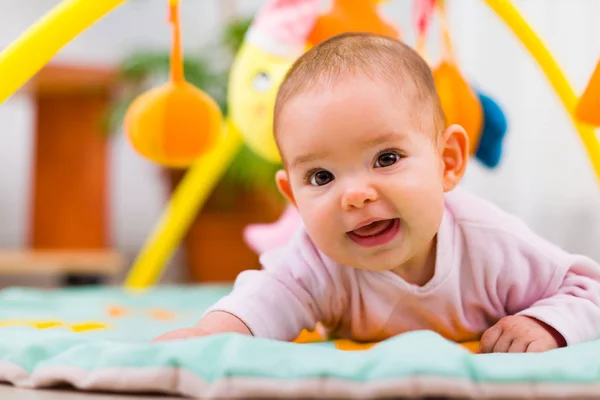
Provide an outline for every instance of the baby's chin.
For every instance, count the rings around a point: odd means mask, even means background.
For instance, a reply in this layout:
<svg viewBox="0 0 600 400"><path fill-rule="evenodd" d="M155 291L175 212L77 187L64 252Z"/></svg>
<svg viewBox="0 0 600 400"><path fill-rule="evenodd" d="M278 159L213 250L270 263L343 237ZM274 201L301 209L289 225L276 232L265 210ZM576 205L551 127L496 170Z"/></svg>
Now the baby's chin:
<svg viewBox="0 0 600 400"><path fill-rule="evenodd" d="M346 266L361 270L377 272L393 271L399 267L398 259L402 260L395 251L391 251L386 254L379 254L364 256L366 255L354 255L350 253L339 254L337 257L329 257L338 263Z"/></svg>
<svg viewBox="0 0 600 400"><path fill-rule="evenodd" d="M360 248L355 244L345 240L340 243L334 244L320 235L311 235L309 231L309 235L322 254L338 264L358 269L376 272L392 271L398 268L403 259L407 259L401 246L387 246L384 248L367 250Z"/></svg>

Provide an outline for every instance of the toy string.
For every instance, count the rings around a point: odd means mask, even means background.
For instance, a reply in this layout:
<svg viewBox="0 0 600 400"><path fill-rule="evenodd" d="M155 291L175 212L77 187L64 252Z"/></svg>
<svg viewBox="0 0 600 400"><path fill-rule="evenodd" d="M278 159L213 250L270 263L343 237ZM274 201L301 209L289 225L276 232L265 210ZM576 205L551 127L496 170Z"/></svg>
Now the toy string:
<svg viewBox="0 0 600 400"><path fill-rule="evenodd" d="M415 48L418 53L423 57L425 57L426 49L426 38L433 13L435 9L435 4L436 0L414 0L413 5L413 17L416 33L417 34Z"/></svg>
<svg viewBox="0 0 600 400"><path fill-rule="evenodd" d="M172 82L180 82L184 81L184 76L182 55L181 42L181 30L179 12L179 0L169 0L169 19L172 26L172 43L171 56L170 60L171 64L170 76Z"/></svg>
<svg viewBox="0 0 600 400"><path fill-rule="evenodd" d="M444 46L443 47L443 59L447 61L450 64L455 64L455 61L453 49L452 42L449 31L448 21L446 9L445 4L445 0L437 0L436 4L438 8L440 15L440 22L442 38Z"/></svg>

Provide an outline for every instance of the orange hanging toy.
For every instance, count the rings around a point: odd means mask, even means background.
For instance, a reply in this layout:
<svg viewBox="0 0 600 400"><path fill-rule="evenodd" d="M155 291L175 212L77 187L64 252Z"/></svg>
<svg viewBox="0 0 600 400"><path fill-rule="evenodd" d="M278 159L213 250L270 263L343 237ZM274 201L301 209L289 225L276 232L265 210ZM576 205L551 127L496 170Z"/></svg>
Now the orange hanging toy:
<svg viewBox="0 0 600 400"><path fill-rule="evenodd" d="M314 46L336 35L347 32L364 32L388 36L399 39L400 33L395 27L383 20L379 12L378 7L382 0L334 0L330 11L321 15L316 21L315 26L308 39L309 44Z"/></svg>
<svg viewBox="0 0 600 400"><path fill-rule="evenodd" d="M433 71L434 80L448 125L459 124L466 130L469 138L469 154L473 155L477 149L480 140L483 124L483 110L477 95L462 75L454 57L448 26L444 0L416 0L431 3L425 8L425 12L430 13L433 6L437 6L441 17L441 25L444 51L441 62ZM417 40L418 51L423 52L424 38L420 36ZM418 34L422 36L426 33L422 31Z"/></svg>
<svg viewBox="0 0 600 400"><path fill-rule="evenodd" d="M583 122L600 128L600 59L587 86L576 107L575 112L576 118Z"/></svg>
<svg viewBox="0 0 600 400"><path fill-rule="evenodd" d="M125 133L135 150L150 160L169 167L183 168L189 165L216 144L222 131L222 114L219 107L209 95L185 81L183 67L180 33L179 8L179 0L170 0L170 18L173 28L170 81L139 96L130 106L125 117Z"/></svg>

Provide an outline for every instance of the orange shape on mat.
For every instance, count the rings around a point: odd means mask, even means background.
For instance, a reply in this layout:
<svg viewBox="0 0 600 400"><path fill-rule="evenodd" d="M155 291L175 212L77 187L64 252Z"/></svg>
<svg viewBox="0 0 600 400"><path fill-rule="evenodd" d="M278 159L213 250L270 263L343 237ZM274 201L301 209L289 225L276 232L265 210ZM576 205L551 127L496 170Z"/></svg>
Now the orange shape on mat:
<svg viewBox="0 0 600 400"><path fill-rule="evenodd" d="M164 320L171 320L175 318L175 314L172 312L167 310L157 309L151 309L153 310L149 310L150 315L155 319Z"/></svg>
<svg viewBox="0 0 600 400"><path fill-rule="evenodd" d="M362 351L370 349L378 344L380 342L358 342L346 339L337 339L333 341L337 349L347 351ZM299 344L322 342L326 340L316 331L311 331L303 330L298 337L293 341L296 343L301 343ZM471 341L469 342L460 343L461 346L473 353L478 353L479 347L479 341Z"/></svg>
<svg viewBox="0 0 600 400"><path fill-rule="evenodd" d="M582 122L598 127L600 127L600 59L598 64L588 84L588 85L579 101L575 110L575 117Z"/></svg>
<svg viewBox="0 0 600 400"><path fill-rule="evenodd" d="M314 331L303 330L300 334L294 341L296 343L308 343L321 342L325 340L316 330Z"/></svg>
<svg viewBox="0 0 600 400"><path fill-rule="evenodd" d="M378 11L378 4L382 0L334 0L330 11L319 16L311 33L307 41L313 46L336 35L350 31L357 32L365 32L399 38L399 34L398 30L388 23L384 21Z"/></svg>
<svg viewBox="0 0 600 400"><path fill-rule="evenodd" d="M378 342L367 342L363 343L345 339L341 339L337 340L334 340L335 345L338 349L346 351L358 351L367 350L378 344Z"/></svg>
<svg viewBox="0 0 600 400"><path fill-rule="evenodd" d="M125 316L128 312L125 307L117 306L111 306L107 308L107 313L110 317L117 318Z"/></svg>
<svg viewBox="0 0 600 400"><path fill-rule="evenodd" d="M433 71L433 75L436 87L438 91L442 108L447 120L447 125L458 124L462 126L467 132L469 139L469 154L472 155L476 150L479 143L483 121L483 114L481 104L476 94L471 87L462 76L456 66L446 61L442 61Z"/></svg>
<svg viewBox="0 0 600 400"><path fill-rule="evenodd" d="M471 342L467 342L461 343L461 347L462 346L473 353L477 353L479 352L480 342L478 341L469 341Z"/></svg>
<svg viewBox="0 0 600 400"><path fill-rule="evenodd" d="M342 339L333 341L338 349L348 351L360 351L370 349L379 343L377 342L368 342L362 343L344 339ZM473 341L469 342L460 343L461 346L473 353L478 353L479 347L479 341Z"/></svg>
<svg viewBox="0 0 600 400"><path fill-rule="evenodd" d="M171 58L171 77L170 81L139 96L130 106L125 117L125 133L135 150L150 160L169 167L186 167L216 144L222 130L222 115L219 107L211 97L201 90L186 82L184 78L180 39L180 25L178 13L178 1L171 1L171 21L173 25L173 42Z"/></svg>

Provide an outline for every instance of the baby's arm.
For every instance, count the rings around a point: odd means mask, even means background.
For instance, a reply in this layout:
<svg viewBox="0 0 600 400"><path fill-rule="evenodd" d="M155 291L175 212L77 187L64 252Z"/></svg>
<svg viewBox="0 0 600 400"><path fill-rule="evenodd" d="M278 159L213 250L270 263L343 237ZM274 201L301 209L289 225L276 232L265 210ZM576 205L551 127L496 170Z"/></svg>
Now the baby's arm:
<svg viewBox="0 0 600 400"><path fill-rule="evenodd" d="M499 289L505 293L507 316L503 318L482 336L482 348L483 352L500 351L543 351L555 348L584 342L600 338L600 266L588 258L581 256L566 256L554 263L543 262L532 257L528 261L528 265L520 264L521 274L513 272L511 283L505 285L506 279L499 280Z"/></svg>
<svg viewBox="0 0 600 400"><path fill-rule="evenodd" d="M567 345L580 343L600 338L600 266L588 258L581 256L576 256L567 268L557 268L548 285L545 296L529 307L517 313L517 315L527 316L544 322L558 331L564 339Z"/></svg>
<svg viewBox="0 0 600 400"><path fill-rule="evenodd" d="M220 333L233 332L286 341L295 339L303 329L313 329L318 321L332 321L339 312L342 302L340 300L345 292L341 286L341 279L333 279L336 269L327 263L304 234L295 238L288 246L268 253L261 257L262 270L243 271L238 277L231 294L223 298L210 308L198 324L194 327L167 333L155 340L179 339Z"/></svg>
<svg viewBox="0 0 600 400"><path fill-rule="evenodd" d="M221 333L237 333L250 335L251 333L249 329L240 319L233 315L225 312L217 311L209 313L195 326L191 328L186 328L173 331L163 334L153 340L156 342L161 341L185 339Z"/></svg>

